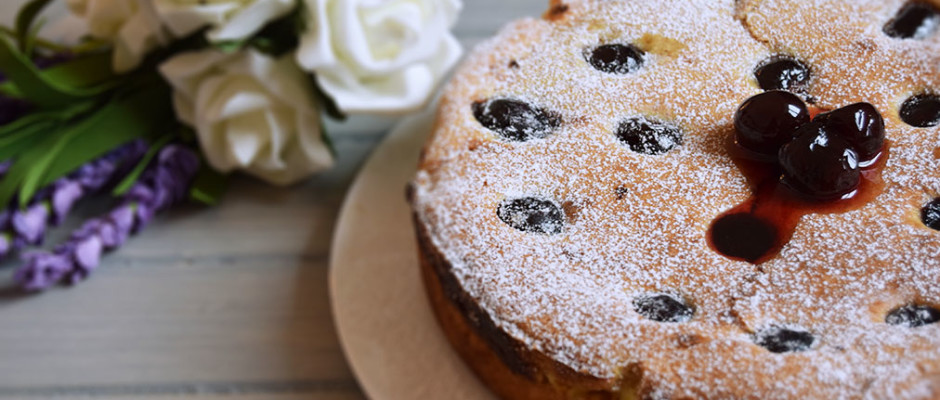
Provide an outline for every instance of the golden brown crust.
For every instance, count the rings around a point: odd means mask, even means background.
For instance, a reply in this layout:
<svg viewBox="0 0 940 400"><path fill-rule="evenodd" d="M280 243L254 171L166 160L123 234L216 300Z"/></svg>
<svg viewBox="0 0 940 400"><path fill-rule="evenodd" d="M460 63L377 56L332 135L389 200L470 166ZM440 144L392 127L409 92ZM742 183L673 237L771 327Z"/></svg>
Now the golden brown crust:
<svg viewBox="0 0 940 400"><path fill-rule="evenodd" d="M422 278L434 313L449 342L483 382L502 398L520 400L611 399L628 399L632 397L620 397L620 390L614 391L612 382L601 380L589 375L577 373L568 367L526 347L521 343L495 328L489 317L460 286L450 270L449 264L430 242L422 225L416 219L415 223Z"/></svg>

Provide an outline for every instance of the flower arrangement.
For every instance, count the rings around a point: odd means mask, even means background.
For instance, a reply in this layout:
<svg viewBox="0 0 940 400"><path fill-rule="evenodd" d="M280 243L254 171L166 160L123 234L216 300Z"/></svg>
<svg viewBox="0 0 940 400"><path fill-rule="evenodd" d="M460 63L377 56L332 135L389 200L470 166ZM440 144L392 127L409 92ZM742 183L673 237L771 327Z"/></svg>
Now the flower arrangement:
<svg viewBox="0 0 940 400"><path fill-rule="evenodd" d="M39 38L40 13L52 0L30 0L21 7L14 26L0 29L0 262L19 254L21 262L13 278L25 290L39 291L61 283L76 283L86 278L97 267L103 254L117 248L147 225L157 214L188 200L212 206L220 201L228 174L241 171L275 185L291 185L331 166L335 157L321 117L343 119L348 114L401 114L420 109L462 52L451 31L462 3L455 0L66 0L69 11L84 21L88 32L78 44L69 47ZM49 228L63 222L76 204L83 199L114 202L110 211L87 221L51 250L37 250Z"/></svg>

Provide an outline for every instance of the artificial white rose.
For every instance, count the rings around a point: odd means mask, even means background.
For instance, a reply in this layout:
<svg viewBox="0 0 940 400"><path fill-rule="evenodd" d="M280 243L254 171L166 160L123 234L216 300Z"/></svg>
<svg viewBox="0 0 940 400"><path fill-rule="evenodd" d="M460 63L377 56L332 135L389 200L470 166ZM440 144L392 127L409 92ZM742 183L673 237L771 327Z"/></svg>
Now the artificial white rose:
<svg viewBox="0 0 940 400"><path fill-rule="evenodd" d="M308 30L302 34L297 60L303 68L316 74L317 82L324 91L333 98L341 110L349 113L372 112L385 113L411 111L420 107L426 102L441 79L460 57L461 47L450 31L456 21L461 5L460 0L308 0L306 6L308 14Z"/></svg>
<svg viewBox="0 0 940 400"><path fill-rule="evenodd" d="M196 130L203 152L212 166L223 172L241 170L275 184L288 185L331 166L334 158L323 140L318 109L313 100L314 96L309 79L296 65L290 56L275 59L253 50L246 50L235 53L224 53L217 50L205 50L179 54L160 66L160 71L174 89L173 98L177 116Z"/></svg>
<svg viewBox="0 0 940 400"><path fill-rule="evenodd" d="M69 9L86 21L89 34L96 38L111 41L114 47L113 67L116 72L125 72L136 68L147 54L157 48L168 45L174 39L163 27L151 0L68 0Z"/></svg>
<svg viewBox="0 0 940 400"><path fill-rule="evenodd" d="M289 13L296 5L296 0L216 0L212 1L198 0L153 0L157 10L167 27L175 36L180 37L191 34L204 27L209 26L208 38L212 41L240 40L246 38L260 30L266 24Z"/></svg>

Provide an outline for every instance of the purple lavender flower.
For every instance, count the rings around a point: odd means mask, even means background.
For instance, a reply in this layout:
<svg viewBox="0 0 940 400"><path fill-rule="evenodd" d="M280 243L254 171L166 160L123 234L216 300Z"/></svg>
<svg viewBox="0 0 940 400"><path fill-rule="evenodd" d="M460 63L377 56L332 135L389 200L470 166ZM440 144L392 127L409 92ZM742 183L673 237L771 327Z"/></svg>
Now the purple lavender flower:
<svg viewBox="0 0 940 400"><path fill-rule="evenodd" d="M126 175L125 169L133 166L147 150L147 144L142 140L136 140L120 147L95 160L85 164L72 173L58 180L51 185L37 192L25 210L12 206L6 209L0 208L0 260L27 246L41 244L47 227L60 224L76 203L85 196L98 192L118 177Z"/></svg>
<svg viewBox="0 0 940 400"><path fill-rule="evenodd" d="M65 256L53 253L41 252L30 252L23 254L23 258L25 265L30 265L30 272L29 276L22 276L18 274L15 277L20 285L28 290L32 288L38 289L50 286L62 280L69 272L71 268L71 262ZM24 278L29 279L24 281Z"/></svg>
<svg viewBox="0 0 940 400"><path fill-rule="evenodd" d="M42 203L32 205L23 211L15 211L11 219L11 224L14 232L18 237L23 238L28 245L40 244L44 236L47 220L49 216L49 209L47 205Z"/></svg>
<svg viewBox="0 0 940 400"><path fill-rule="evenodd" d="M169 145L160 151L156 160L148 167L128 193L122 198L117 207L101 217L87 221L84 225L72 233L67 241L55 247L52 252L32 252L23 255L23 263L14 275L14 279L26 290L35 291L42 290L62 281L75 283L88 277L99 264L102 254L120 247L130 235L137 232L150 222L156 213L163 211L184 200L187 196L190 184L199 167L199 158L192 150L178 145Z"/></svg>

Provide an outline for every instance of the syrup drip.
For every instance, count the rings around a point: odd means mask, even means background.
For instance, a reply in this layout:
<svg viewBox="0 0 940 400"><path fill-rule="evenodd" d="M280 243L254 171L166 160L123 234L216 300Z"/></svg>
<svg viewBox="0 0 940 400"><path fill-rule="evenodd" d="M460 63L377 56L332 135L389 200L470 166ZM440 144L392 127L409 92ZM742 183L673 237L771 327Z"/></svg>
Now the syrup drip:
<svg viewBox="0 0 940 400"><path fill-rule="evenodd" d="M712 222L706 238L713 250L729 258L748 262L758 265L775 257L789 241L803 216L809 214L842 213L860 208L879 195L884 190L884 183L881 175L888 158L888 143L886 142L883 150L870 162L863 164L860 170L862 179L857 190L833 201L820 201L811 199L790 188L781 182L782 170L776 163L749 151L732 142L729 147L732 159L746 177L753 194L748 200L721 214Z"/></svg>

